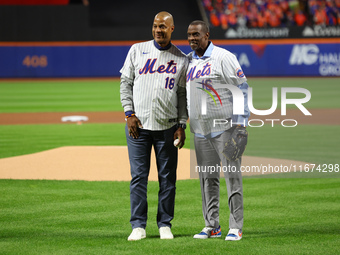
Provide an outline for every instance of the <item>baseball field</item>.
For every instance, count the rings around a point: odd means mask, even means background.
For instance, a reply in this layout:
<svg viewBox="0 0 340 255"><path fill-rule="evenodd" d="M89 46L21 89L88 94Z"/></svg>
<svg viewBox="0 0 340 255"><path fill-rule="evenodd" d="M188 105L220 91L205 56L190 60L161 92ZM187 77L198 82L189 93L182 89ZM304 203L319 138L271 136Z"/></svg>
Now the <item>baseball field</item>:
<svg viewBox="0 0 340 255"><path fill-rule="evenodd" d="M270 109L272 102L272 87L278 87L278 109L270 116L250 116L254 120L248 128L249 139L245 155L245 164L251 165L255 158L258 165L267 165L273 162L289 167L292 173L284 173L244 175L244 238L239 242L224 242L228 226L227 192L225 185L221 185L221 198L220 219L223 237L219 239L197 240L191 237L205 226L202 218L199 179L190 178L189 163L190 134L188 128L185 148L180 153L175 211L172 230L175 240L160 240L156 223L158 183L153 169L151 175L148 190L149 213L146 239L136 242L128 242L127 238L130 233L129 174L124 127L124 116L119 98L119 79L0 80L0 254L205 254L337 254L340 249L340 180L339 163L340 99L339 78L249 78L249 84L253 89L253 104L256 109ZM287 115L282 116L280 110L281 87L298 87L310 90L311 98L304 106L313 116L305 116L295 105L288 105ZM60 117L72 115L88 116L89 120L82 123L63 123ZM289 93L289 98L300 98L305 96L298 93ZM298 123L295 127L284 127L292 124L292 118Z"/></svg>

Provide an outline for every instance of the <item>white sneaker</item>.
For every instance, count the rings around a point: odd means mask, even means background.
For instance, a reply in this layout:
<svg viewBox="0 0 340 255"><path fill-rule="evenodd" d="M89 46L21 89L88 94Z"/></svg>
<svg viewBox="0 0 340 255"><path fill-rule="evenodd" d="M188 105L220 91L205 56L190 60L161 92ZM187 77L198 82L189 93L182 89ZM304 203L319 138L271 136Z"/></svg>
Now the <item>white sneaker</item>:
<svg viewBox="0 0 340 255"><path fill-rule="evenodd" d="M204 239L211 238L220 237L222 236L221 231L221 227L219 226L218 228L204 227L200 233L194 235L193 238L198 239Z"/></svg>
<svg viewBox="0 0 340 255"><path fill-rule="evenodd" d="M242 239L242 231L239 229L230 229L227 236L226 236L225 240L230 241L237 241Z"/></svg>
<svg viewBox="0 0 340 255"><path fill-rule="evenodd" d="M171 231L170 227L160 227L159 230L160 235L160 239L173 239L174 237Z"/></svg>
<svg viewBox="0 0 340 255"><path fill-rule="evenodd" d="M128 241L133 241L140 240L144 238L146 238L146 233L145 229L141 228L134 228L132 231L132 232L128 238Z"/></svg>

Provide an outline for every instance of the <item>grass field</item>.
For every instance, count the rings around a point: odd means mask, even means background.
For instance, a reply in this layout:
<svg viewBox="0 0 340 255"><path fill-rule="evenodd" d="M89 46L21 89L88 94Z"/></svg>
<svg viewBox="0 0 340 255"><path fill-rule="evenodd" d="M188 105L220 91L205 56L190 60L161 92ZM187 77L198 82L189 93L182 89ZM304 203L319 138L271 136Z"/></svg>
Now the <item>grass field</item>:
<svg viewBox="0 0 340 255"><path fill-rule="evenodd" d="M127 237L131 231L129 221L129 182L104 182L21 180L0 180L0 254L161 254L257 254L337 254L340 249L340 178L297 178L291 179L275 178L244 178L244 202L245 210L244 237L241 242L234 243L226 242L222 239L206 240L193 240L192 235L200 231L203 225L199 184L198 180L178 181L175 214L173 225L174 240L159 240L156 224L156 214L158 182L150 182L148 191L149 217L147 232L148 238L139 242L127 242ZM110 80L56 81L40 80L42 81L0 81L0 113L31 112L122 111L119 100L119 82ZM293 129L280 127L248 128L250 134L246 155L292 159L318 163L339 164L339 126L315 125L300 125ZM126 145L122 124L46 125L0 125L0 158L26 154L69 145ZM249 79L250 86L254 88L254 107L264 109L271 107L271 87L301 87L310 90L313 99L305 105L307 109L321 109L340 108L339 78L269 79ZM221 213L220 220L224 238L228 225L228 212L225 185L221 187ZM190 135L187 133L186 147L189 148Z"/></svg>
<svg viewBox="0 0 340 255"><path fill-rule="evenodd" d="M96 145L100 146L109 145L126 145L124 129L125 124L121 123L113 124L94 124L72 125L53 124L49 125L0 125L0 158L23 155L64 146L85 145ZM339 131L339 126L304 125L295 127L293 133L291 129L279 126L274 128L267 126L260 128L248 128L249 134L249 141L246 151L244 155L290 159L322 164L339 164L338 140L331 134L335 134ZM190 136L188 128L187 131L185 148L190 148ZM317 137L317 139L311 139L311 137Z"/></svg>
<svg viewBox="0 0 340 255"><path fill-rule="evenodd" d="M58 80L24 81L0 81L0 113L21 112L61 112L84 111L123 111L120 103L119 80L91 80L86 81ZM312 98L308 103L304 104L307 109L320 108L320 109L335 108L340 108L340 89L339 91L340 78L252 78L248 81L250 87L253 87L253 95L254 107L260 109L270 109L272 101L272 87L278 87L278 108L280 105L281 87L298 87L307 89L312 93ZM305 97L301 94L289 93L290 98L298 97ZM297 108L294 106L288 105L288 108Z"/></svg>
<svg viewBox="0 0 340 255"><path fill-rule="evenodd" d="M252 179L244 178L244 205L245 209L244 238L239 242L224 242L228 223L226 188L223 184L221 191L221 214L220 219L223 235L222 239L196 240L191 237L203 228L199 184L198 180L178 181L175 214L173 225L174 240L160 240L156 223L158 182L150 182L148 192L149 210L147 232L147 239L137 242L130 242L126 240L130 232L129 217L129 182L93 182L71 181L28 181L0 180L1 203L0 216L0 254L146 254L316 254L338 254L340 247L339 235L340 187L340 179Z"/></svg>
<svg viewBox="0 0 340 255"><path fill-rule="evenodd" d="M29 112L117 111L122 111L119 97L119 80L90 80L55 80L21 81L0 81L0 113ZM121 124L87 124L82 126L62 125L44 125L0 126L0 158L30 153L66 145L122 145L126 144ZM246 155L285 158L320 163L339 163L337 150L337 139L331 134L337 134L339 126L301 125L293 129L286 129L279 126L272 128L267 127L259 128L248 128L251 135ZM321 109L340 108L340 91L338 87L340 83L340 78L250 78L249 83L253 88L255 108L262 109L270 108L271 104L272 87L300 87L308 89L312 95L312 99L304 105L308 109ZM301 97L301 94L288 94L292 97ZM186 145L188 149L190 136L187 131L188 141ZM297 107L288 105L288 107Z"/></svg>

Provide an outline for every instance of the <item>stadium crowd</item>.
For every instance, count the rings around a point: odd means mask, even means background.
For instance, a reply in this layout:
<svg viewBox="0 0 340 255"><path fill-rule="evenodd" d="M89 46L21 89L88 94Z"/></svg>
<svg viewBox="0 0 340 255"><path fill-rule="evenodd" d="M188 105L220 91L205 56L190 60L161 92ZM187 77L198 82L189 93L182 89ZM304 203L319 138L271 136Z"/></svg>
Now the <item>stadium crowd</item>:
<svg viewBox="0 0 340 255"><path fill-rule="evenodd" d="M215 27L221 26L224 30L230 27L281 27L294 26L317 25L340 25L340 0L255 0L202 0L203 6L208 16L211 25Z"/></svg>

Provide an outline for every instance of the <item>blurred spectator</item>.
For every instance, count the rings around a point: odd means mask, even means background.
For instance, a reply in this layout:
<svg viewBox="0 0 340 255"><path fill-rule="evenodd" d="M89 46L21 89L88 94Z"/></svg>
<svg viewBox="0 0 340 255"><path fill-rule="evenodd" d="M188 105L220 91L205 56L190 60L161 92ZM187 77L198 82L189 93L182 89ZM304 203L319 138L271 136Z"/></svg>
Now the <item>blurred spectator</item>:
<svg viewBox="0 0 340 255"><path fill-rule="evenodd" d="M205 9L209 12L211 12L214 8L212 5L212 1L210 0L202 0L203 5Z"/></svg>
<svg viewBox="0 0 340 255"><path fill-rule="evenodd" d="M237 25L241 27L246 27L247 21L247 20L243 13L240 13L237 17Z"/></svg>
<svg viewBox="0 0 340 255"><path fill-rule="evenodd" d="M298 10L295 15L294 18L294 20L297 26L302 26L306 25L307 19L303 12L300 10Z"/></svg>
<svg viewBox="0 0 340 255"><path fill-rule="evenodd" d="M289 10L286 14L286 21L285 19L284 24L286 24L288 26L294 26L298 24L296 23L293 11ZM305 18L305 15L304 16ZM307 21L307 18L306 19Z"/></svg>
<svg viewBox="0 0 340 255"><path fill-rule="evenodd" d="M220 26L224 29L231 27L241 26L254 27L272 27L295 26L301 26L317 24L318 25L340 25L340 0L257 0L202 0L203 6L208 15L212 26Z"/></svg>
<svg viewBox="0 0 340 255"><path fill-rule="evenodd" d="M258 26L257 22L257 18L259 10L258 9L255 3L251 3L246 11L248 19L248 26L251 27L256 27Z"/></svg>
<svg viewBox="0 0 340 255"><path fill-rule="evenodd" d="M336 25L337 23L337 14L339 10L337 8L335 4L335 2L331 1L327 1L326 4L325 9L327 16L327 21L328 25Z"/></svg>
<svg viewBox="0 0 340 255"><path fill-rule="evenodd" d="M314 17L314 23L317 25L326 25L327 23L327 16L324 6L318 6L318 7L315 12Z"/></svg>
<svg viewBox="0 0 340 255"><path fill-rule="evenodd" d="M270 27L279 27L281 24L280 18L273 10L269 10L268 23Z"/></svg>
<svg viewBox="0 0 340 255"><path fill-rule="evenodd" d="M220 26L220 22L219 18L216 13L216 10L212 10L210 13L210 23L211 25L216 27L219 26Z"/></svg>
<svg viewBox="0 0 340 255"><path fill-rule="evenodd" d="M257 18L257 26L260 27L267 27L268 23L268 21L267 17L266 12L262 10L262 11L258 13Z"/></svg>
<svg viewBox="0 0 340 255"><path fill-rule="evenodd" d="M228 22L228 18L227 14L223 13L220 15L220 17L221 25L222 29L227 29L229 27Z"/></svg>
<svg viewBox="0 0 340 255"><path fill-rule="evenodd" d="M236 12L231 12L228 16L227 14L228 20L228 26L231 27L236 27L237 25L237 19Z"/></svg>

